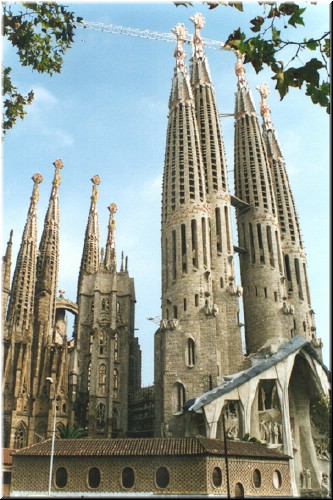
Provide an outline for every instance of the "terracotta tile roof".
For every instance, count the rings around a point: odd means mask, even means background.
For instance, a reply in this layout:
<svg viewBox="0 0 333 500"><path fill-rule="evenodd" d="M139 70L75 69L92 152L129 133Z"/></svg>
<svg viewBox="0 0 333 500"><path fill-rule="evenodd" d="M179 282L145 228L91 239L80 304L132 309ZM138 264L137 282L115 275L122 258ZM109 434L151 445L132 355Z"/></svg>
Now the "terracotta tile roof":
<svg viewBox="0 0 333 500"><path fill-rule="evenodd" d="M133 438L111 439L56 439L54 456L167 456L202 456L217 455L224 456L224 442L219 440L206 438L190 437L185 437L181 438ZM231 441L227 440L227 446L228 456L241 457L251 457L267 459L284 460L289 457L273 449L269 449L261 445L240 441ZM49 456L51 451L51 438L44 441L16 451L12 454L19 456Z"/></svg>

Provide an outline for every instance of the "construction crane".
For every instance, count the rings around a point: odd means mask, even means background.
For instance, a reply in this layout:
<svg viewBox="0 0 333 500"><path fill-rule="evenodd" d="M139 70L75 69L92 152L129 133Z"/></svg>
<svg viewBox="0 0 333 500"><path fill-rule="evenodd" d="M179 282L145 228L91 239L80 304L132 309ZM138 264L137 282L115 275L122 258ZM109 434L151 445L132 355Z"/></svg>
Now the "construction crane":
<svg viewBox="0 0 333 500"><path fill-rule="evenodd" d="M78 28L87 29L106 32L114 34L126 35L136 37L154 40L160 40L176 44L176 36L173 32L167 33L161 33L153 31L137 29L133 28L110 24L105 24L98 22L91 22L83 20L79 23L75 23ZM207 48L218 50L226 50L236 52L233 48L226 46L223 42L214 40L206 39L205 37L204 41ZM188 44L192 44L192 36L188 33L184 43Z"/></svg>
<svg viewBox="0 0 333 500"><path fill-rule="evenodd" d="M153 31L133 28L110 24L105 24L98 22L91 22L83 20L75 25L82 29L88 29L115 34L125 35L142 38L153 40L159 40L173 43L174 45L176 42L176 36L173 32L167 33L161 33ZM237 57L237 51L220 41L208 39L204 38L205 47L216 50L225 50L233 52ZM187 33L186 40L183 42L187 44L192 44L193 40L191 35ZM218 115L220 118L233 117L234 113L223 113Z"/></svg>

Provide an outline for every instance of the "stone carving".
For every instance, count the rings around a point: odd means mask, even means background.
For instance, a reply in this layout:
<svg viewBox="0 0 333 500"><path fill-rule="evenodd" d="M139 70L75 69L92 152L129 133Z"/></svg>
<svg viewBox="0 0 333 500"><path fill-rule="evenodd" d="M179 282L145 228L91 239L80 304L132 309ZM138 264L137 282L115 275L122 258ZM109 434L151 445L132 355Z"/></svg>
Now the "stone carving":
<svg viewBox="0 0 333 500"><path fill-rule="evenodd" d="M318 458L329 461L328 460L330 459L329 454L327 447L327 443L323 442L325 441L323 439L322 442L316 445L316 453Z"/></svg>
<svg viewBox="0 0 333 500"><path fill-rule="evenodd" d="M312 489L311 482L311 473L310 469L307 469L304 467L300 474L300 488L309 490Z"/></svg>
<svg viewBox="0 0 333 500"><path fill-rule="evenodd" d="M239 438L239 412L238 403L235 401L229 401L225 406L223 410L225 417L225 424L226 434L228 438L235 439Z"/></svg>
<svg viewBox="0 0 333 500"><path fill-rule="evenodd" d="M177 328L179 323L178 320L179 319L169 319L171 320L162 319L160 323L160 329L163 330L169 329L173 330Z"/></svg>
<svg viewBox="0 0 333 500"><path fill-rule="evenodd" d="M329 493L329 486L328 475L325 473L322 474L321 487L321 491L322 497L326 498L330 496Z"/></svg>
<svg viewBox="0 0 333 500"><path fill-rule="evenodd" d="M283 302L283 313L287 315L293 315L294 313L294 306L292 304L285 302Z"/></svg>
<svg viewBox="0 0 333 500"><path fill-rule="evenodd" d="M65 321L61 319L56 322L55 330L56 328L55 337L55 343L59 345L63 345L64 339L66 332L66 323Z"/></svg>
<svg viewBox="0 0 333 500"><path fill-rule="evenodd" d="M278 445L282 443L282 425L275 421L266 420L262 420L259 424L260 437L261 441L274 445Z"/></svg>
<svg viewBox="0 0 333 500"><path fill-rule="evenodd" d="M211 315L215 317L219 313L219 309L217 305L214 302L213 304L209 302L208 298L205 302L205 313L207 316Z"/></svg>

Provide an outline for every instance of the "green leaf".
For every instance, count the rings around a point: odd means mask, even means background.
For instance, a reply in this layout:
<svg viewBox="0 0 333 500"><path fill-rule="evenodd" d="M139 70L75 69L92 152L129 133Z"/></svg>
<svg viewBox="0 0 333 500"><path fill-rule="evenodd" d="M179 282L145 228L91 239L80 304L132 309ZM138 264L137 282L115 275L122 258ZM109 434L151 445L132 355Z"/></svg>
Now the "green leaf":
<svg viewBox="0 0 333 500"><path fill-rule="evenodd" d="M254 25L250 29L254 32L259 32L261 28L261 27L265 20L263 17L259 16L258 16L250 21L250 23Z"/></svg>
<svg viewBox="0 0 333 500"><path fill-rule="evenodd" d="M301 17L304 12L307 9L303 8L304 9L298 8L293 14L288 21L288 25L289 24L296 28L296 26L297 24L304 25L304 22L302 17Z"/></svg>

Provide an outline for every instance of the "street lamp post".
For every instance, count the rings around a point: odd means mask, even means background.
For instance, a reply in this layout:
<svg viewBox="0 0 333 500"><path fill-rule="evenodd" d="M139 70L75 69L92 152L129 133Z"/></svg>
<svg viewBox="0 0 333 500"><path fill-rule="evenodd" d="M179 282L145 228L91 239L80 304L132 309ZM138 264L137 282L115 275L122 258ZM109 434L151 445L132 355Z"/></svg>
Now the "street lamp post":
<svg viewBox="0 0 333 500"><path fill-rule="evenodd" d="M49 480L48 491L48 492L49 497L51 493L52 475L53 464L54 450L55 441L56 425L56 394L54 391L54 399L53 420L52 442L50 460ZM50 377L46 377L46 381L50 382L51 386L53 383L53 379Z"/></svg>

